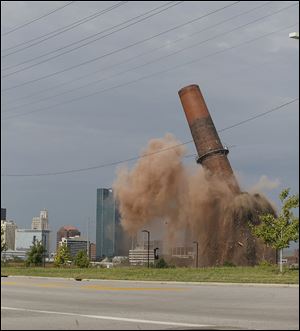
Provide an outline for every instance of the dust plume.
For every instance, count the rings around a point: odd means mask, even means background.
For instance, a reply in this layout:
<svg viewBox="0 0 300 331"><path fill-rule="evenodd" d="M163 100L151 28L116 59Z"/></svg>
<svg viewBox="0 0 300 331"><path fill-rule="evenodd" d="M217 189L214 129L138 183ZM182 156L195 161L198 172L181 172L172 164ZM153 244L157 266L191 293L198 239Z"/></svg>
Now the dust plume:
<svg viewBox="0 0 300 331"><path fill-rule="evenodd" d="M185 147L171 134L166 134L164 138L150 140L146 148L141 152L141 157L130 171L124 167L118 170L116 179L113 185L114 193L119 205L122 227L132 235L140 231L145 224L160 224L157 220L165 220L167 224L167 237L163 239L170 247L175 246L178 235L184 233L185 244L190 246L193 241L199 241L200 265L205 266L222 264L227 261L240 265L252 265L262 258L272 260L274 256L274 252L266 247L252 236L248 226L248 222L258 223L258 214L266 212L275 213L271 204L263 195L244 192L240 194L233 193L226 182L217 177L212 175L202 167L197 165L191 166L184 165L183 160L186 153Z"/></svg>
<svg viewBox="0 0 300 331"><path fill-rule="evenodd" d="M280 185L280 182L278 178L274 180L270 180L266 175L262 175L257 183L252 186L249 190L251 193L255 193L260 192L266 190L272 190L276 188Z"/></svg>

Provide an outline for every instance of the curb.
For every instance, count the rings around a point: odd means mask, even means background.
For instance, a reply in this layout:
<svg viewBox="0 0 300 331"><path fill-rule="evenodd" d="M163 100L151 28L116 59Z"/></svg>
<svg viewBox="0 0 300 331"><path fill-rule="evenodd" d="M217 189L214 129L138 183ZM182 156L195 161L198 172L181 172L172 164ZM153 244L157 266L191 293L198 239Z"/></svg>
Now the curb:
<svg viewBox="0 0 300 331"><path fill-rule="evenodd" d="M80 278L81 281L105 282L118 282L137 283L168 284L176 285L176 284L180 285L203 286L237 286L260 287L292 287L299 288L299 284L264 283L237 283L215 282L193 282L171 281L163 281L129 280L119 280L111 279L113 280L105 279L90 279ZM76 277L72 278L63 277L35 276L8 275L4 277L28 278L31 279L46 279L67 280L71 280L76 281L80 280Z"/></svg>

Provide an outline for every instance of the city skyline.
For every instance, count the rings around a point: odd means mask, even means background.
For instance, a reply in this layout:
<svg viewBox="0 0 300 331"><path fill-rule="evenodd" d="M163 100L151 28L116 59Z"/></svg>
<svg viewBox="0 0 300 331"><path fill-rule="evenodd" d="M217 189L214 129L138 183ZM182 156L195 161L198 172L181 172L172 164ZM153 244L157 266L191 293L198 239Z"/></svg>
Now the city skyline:
<svg viewBox="0 0 300 331"><path fill-rule="evenodd" d="M298 3L293 1L267 3L255 2L183 2L176 5L159 2L128 2L90 21L21 51L14 52L38 41L21 44L47 34L46 38L53 35L54 31L111 6L110 2L75 2L50 16L2 36L3 61L2 96L1 140L1 207L7 208L7 218L14 220L20 228L29 228L33 216L45 206L49 212L49 226L54 234L63 224L73 224L85 235L88 227L91 241L95 242L96 217L96 190L100 187L112 188L116 175L116 169L126 164L131 168L150 139L163 137L167 131L184 143L192 140L177 93L179 89L190 84L198 84L203 93L221 139L230 149L229 160L242 188L248 190L254 187L263 193L279 207L278 195L283 188L290 187L292 194L299 192L299 105L297 100L299 87L299 41L289 38L289 32L298 31ZM42 15L56 6L50 2L21 2L2 2L2 30L4 34L12 29ZM129 20L121 28L139 20L163 9L160 13L99 40L103 33L69 47L70 52L40 64L36 63L46 60L45 53L55 51L57 56L67 49L56 50ZM238 123L284 105L277 110L234 127ZM193 143L186 143L187 155L194 155L196 151ZM188 165L197 166L193 156L184 159ZM92 40L96 41L79 48L74 48ZM114 166L114 163L128 159L134 159ZM67 69L64 73L42 78Z"/></svg>

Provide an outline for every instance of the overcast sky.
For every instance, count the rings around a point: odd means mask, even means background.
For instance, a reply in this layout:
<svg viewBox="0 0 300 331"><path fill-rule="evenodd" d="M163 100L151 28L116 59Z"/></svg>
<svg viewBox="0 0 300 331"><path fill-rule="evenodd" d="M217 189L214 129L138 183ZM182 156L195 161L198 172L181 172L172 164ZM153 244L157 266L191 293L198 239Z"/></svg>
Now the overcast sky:
<svg viewBox="0 0 300 331"><path fill-rule="evenodd" d="M111 187L116 175L116 166L109 166L85 171L45 176L7 176L46 174L89 168L137 157L150 139L164 136L167 131L183 142L191 141L192 137L177 93L180 88L190 84L198 84L203 94L217 131L283 105L277 110L220 133L221 141L230 147L229 159L243 189L247 190L258 183L266 196L279 205L278 195L283 188L290 187L292 193L299 193L299 106L298 99L299 81L299 40L289 38L289 32L298 31L299 7L296 1L231 1L174 1L170 2L154 1L115 2L103 1L1 1L1 10L2 101L1 110L1 206L7 208L7 217L15 221L20 228L30 228L32 219L45 207L49 212L49 222L54 238L59 227L66 224L76 225L85 235L87 218L91 218L89 230L95 240L96 188ZM188 143L188 154L195 153L194 143ZM192 157L185 160L188 164L196 161Z"/></svg>

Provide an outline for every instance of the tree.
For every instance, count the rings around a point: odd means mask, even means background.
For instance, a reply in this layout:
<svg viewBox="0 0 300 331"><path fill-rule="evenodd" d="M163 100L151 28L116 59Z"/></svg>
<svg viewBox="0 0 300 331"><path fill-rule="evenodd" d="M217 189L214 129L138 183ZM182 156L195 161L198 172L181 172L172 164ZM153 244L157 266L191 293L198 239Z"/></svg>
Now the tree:
<svg viewBox="0 0 300 331"><path fill-rule="evenodd" d="M168 268L168 265L166 261L162 258L161 258L157 260L155 264L155 268Z"/></svg>
<svg viewBox="0 0 300 331"><path fill-rule="evenodd" d="M89 266L89 262L90 262L88 257L86 251L82 250L77 253L77 254L74 261L75 265L81 268L87 268Z"/></svg>
<svg viewBox="0 0 300 331"><path fill-rule="evenodd" d="M68 260L69 261L72 260L71 257L71 255L66 243L63 243L63 244L59 246L57 252L55 256L54 261L55 266L59 266L66 265Z"/></svg>
<svg viewBox="0 0 300 331"><path fill-rule="evenodd" d="M33 241L33 245L31 246L29 250L26 254L27 255L26 264L28 266L32 265L39 266L37 265L42 265L43 259L44 254L46 251L44 247L41 242L41 241L36 240L38 241Z"/></svg>
<svg viewBox="0 0 300 331"><path fill-rule="evenodd" d="M290 189L288 188L282 191L279 196L282 203L282 207L280 212L277 217L271 214L259 215L260 223L261 224L255 225L250 224L250 227L253 234L259 238L263 239L266 245L274 248L280 251L280 270L282 273L282 254L283 248L288 248L291 241L297 241L299 238L299 218L294 216L292 209L299 207L299 195L293 195L289 196Z"/></svg>
<svg viewBox="0 0 300 331"><path fill-rule="evenodd" d="M4 230L2 226L1 227L1 254L2 252L7 250L7 246L5 242L4 235Z"/></svg>

